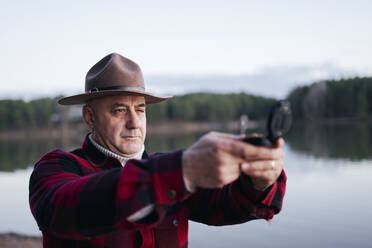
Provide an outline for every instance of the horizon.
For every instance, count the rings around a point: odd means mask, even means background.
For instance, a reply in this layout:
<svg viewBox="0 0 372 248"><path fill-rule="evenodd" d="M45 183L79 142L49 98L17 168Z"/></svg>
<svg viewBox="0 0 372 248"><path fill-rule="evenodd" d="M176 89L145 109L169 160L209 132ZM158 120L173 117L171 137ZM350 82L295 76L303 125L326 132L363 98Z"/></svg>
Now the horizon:
<svg viewBox="0 0 372 248"><path fill-rule="evenodd" d="M273 77L267 76L263 73L239 75L241 74L232 75L220 74L193 75L189 74L177 75L149 75L145 77L146 85L146 90L151 93L161 95L171 95L175 96L196 93L214 93L219 94L240 93L244 93L276 99L284 99L297 87L301 87L324 81L334 81L357 78L371 77L372 75L361 75L351 74L338 75L327 72L320 73L310 76L311 81L305 79L315 71L310 68L303 77L301 74L293 75L289 75L285 74L283 78L277 77ZM29 91L25 92L0 92L0 100L5 100L9 99L16 100L18 99L28 101L45 97L53 98L59 96L65 96L83 93L84 84L82 81L81 89L52 92ZM226 89L224 83L229 83L229 90ZM292 77L296 80L289 81L287 77ZM276 74L281 74L280 69ZM180 87L180 84L184 85L186 83L188 84ZM326 73L329 74L325 78Z"/></svg>

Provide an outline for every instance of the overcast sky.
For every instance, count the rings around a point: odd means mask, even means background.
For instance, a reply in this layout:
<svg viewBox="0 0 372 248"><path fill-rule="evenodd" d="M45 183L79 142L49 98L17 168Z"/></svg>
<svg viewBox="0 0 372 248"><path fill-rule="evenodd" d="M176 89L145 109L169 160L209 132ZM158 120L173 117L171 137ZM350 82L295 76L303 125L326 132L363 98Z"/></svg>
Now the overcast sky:
<svg viewBox="0 0 372 248"><path fill-rule="evenodd" d="M372 1L351 0L273 1L217 1L190 0L186 1L94 1L29 1L1 0L0 5L0 70L1 74L0 97L18 97L29 98L36 95L50 95L75 93L83 90L85 74L92 65L107 54L115 51L136 61L142 68L151 91L158 91L155 78L166 76L178 77L184 75L202 78L209 75L243 76L260 79L257 84L265 85L264 78L269 77L271 81L267 88L269 94L275 94L279 89L285 92L296 85L322 79L353 76L372 76ZM168 82L177 93L182 93L185 83ZM247 90L255 89L254 82L250 81ZM193 86L194 91L198 90L199 83ZM231 91L227 83L225 91ZM223 91L223 84L217 87ZM306 73L299 75L304 69ZM238 88L244 90L244 85Z"/></svg>

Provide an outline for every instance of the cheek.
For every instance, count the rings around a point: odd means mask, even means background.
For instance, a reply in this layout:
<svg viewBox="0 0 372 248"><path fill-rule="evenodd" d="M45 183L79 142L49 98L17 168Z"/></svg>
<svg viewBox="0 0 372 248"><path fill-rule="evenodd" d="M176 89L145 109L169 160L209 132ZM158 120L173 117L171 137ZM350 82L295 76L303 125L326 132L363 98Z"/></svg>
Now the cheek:
<svg viewBox="0 0 372 248"><path fill-rule="evenodd" d="M116 125L118 124L114 122L106 119L103 119L96 123L96 130L100 130L98 131L107 138L111 138L116 136L116 134L120 135L120 125Z"/></svg>
<svg viewBox="0 0 372 248"><path fill-rule="evenodd" d="M143 139L145 139L146 133L146 124L147 124L146 120L146 116L145 114L142 120L142 124L141 129L143 137Z"/></svg>
<svg viewBox="0 0 372 248"><path fill-rule="evenodd" d="M116 122L112 123L107 127L108 131L109 132L114 135L116 136L120 136L124 129L125 129L125 125L121 122Z"/></svg>

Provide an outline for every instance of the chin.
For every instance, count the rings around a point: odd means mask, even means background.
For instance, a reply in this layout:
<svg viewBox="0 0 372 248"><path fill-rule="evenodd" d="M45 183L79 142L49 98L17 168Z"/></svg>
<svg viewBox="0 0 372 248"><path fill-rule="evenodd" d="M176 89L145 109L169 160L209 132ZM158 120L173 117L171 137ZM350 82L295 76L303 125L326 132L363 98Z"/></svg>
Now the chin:
<svg viewBox="0 0 372 248"><path fill-rule="evenodd" d="M122 146L121 150L123 154L134 154L140 152L142 148L142 144L134 144L136 145L132 145L128 146L129 145Z"/></svg>

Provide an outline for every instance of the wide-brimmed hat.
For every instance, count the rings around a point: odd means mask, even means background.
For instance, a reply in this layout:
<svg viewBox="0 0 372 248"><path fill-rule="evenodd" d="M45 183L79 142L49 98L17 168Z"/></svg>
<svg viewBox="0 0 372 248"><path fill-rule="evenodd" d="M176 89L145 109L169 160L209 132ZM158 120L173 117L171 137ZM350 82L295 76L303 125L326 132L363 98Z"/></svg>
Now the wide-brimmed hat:
<svg viewBox="0 0 372 248"><path fill-rule="evenodd" d="M60 99L58 103L62 105L68 105L83 104L92 99L106 96L127 95L133 95L144 96L147 104L157 103L171 98L171 96L166 96L162 97L153 95L145 91L145 85L142 73L140 67L134 62L129 59L124 57L121 54L113 53L106 56L94 65L87 73L85 83L85 93L71 96Z"/></svg>

